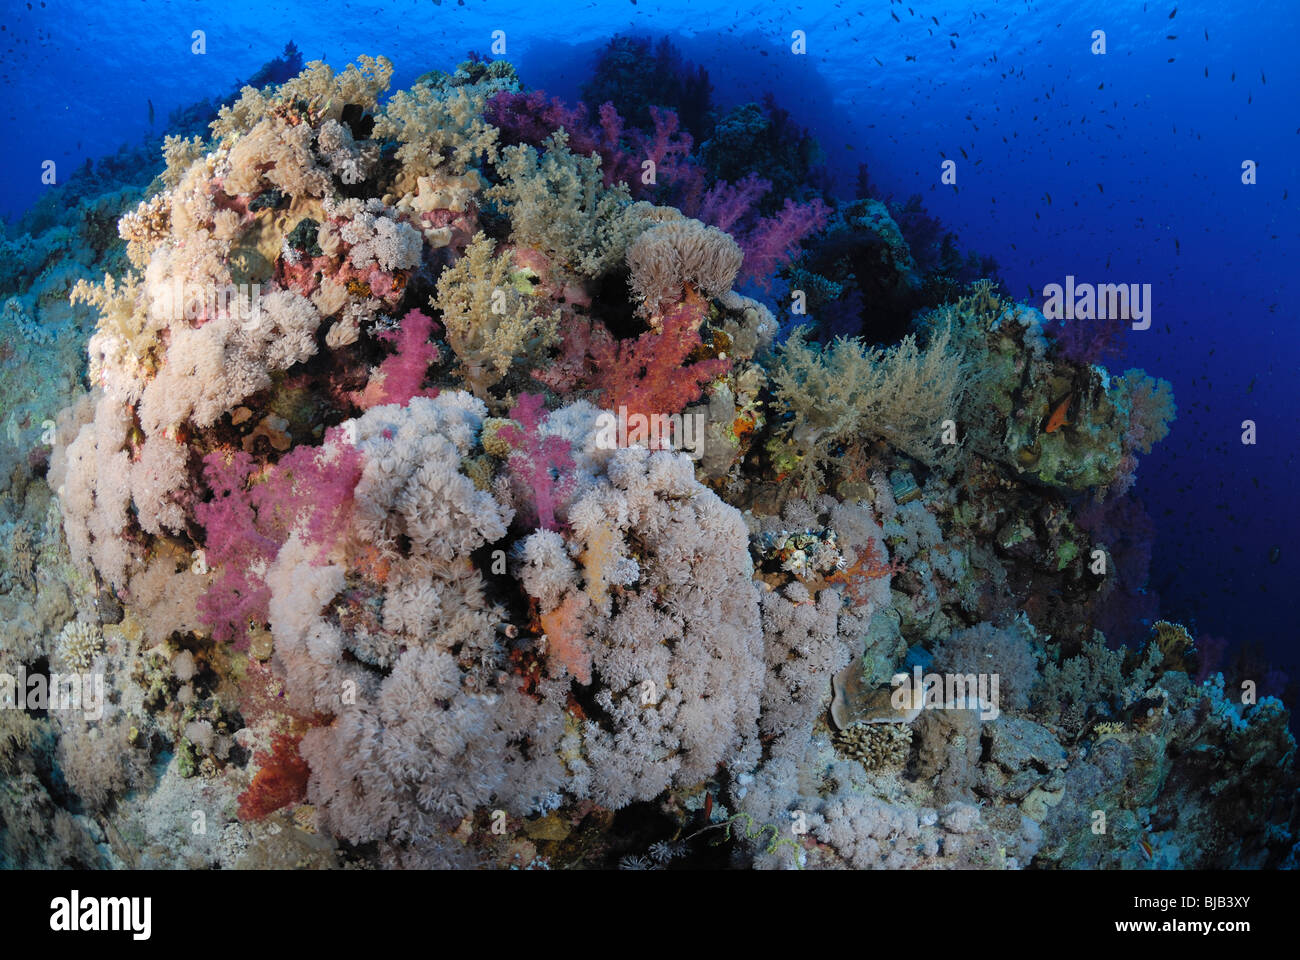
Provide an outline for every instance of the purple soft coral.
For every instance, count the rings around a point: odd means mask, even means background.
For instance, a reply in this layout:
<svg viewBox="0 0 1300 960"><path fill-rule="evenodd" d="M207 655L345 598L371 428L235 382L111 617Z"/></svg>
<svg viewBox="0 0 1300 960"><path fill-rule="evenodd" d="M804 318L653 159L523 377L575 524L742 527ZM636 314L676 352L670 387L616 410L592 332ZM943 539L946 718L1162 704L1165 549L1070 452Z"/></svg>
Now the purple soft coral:
<svg viewBox="0 0 1300 960"><path fill-rule="evenodd" d="M1048 322L1047 331L1056 344L1061 355L1071 361L1081 364L1094 364L1117 358L1123 354L1125 320L1109 319L1075 320L1053 320Z"/></svg>
<svg viewBox="0 0 1300 960"><path fill-rule="evenodd" d="M689 206L699 205L704 183L703 171L690 156L694 139L682 129L675 111L653 107L649 111L655 129L651 133L625 128L624 121L611 102L602 103L597 112L599 123L594 127L584 119L588 113L582 101L571 107L557 97L548 98L543 90L526 93L502 92L489 99L484 116L500 130L503 144L527 143L540 148L551 133L562 128L568 136L569 149L580 156L595 153L601 158L604 184L626 183L634 196ZM654 163L654 176L648 183L643 178L645 160Z"/></svg>
<svg viewBox="0 0 1300 960"><path fill-rule="evenodd" d="M796 258L801 252L800 245L805 238L826 225L830 214L829 208L818 198L802 205L786 198L782 209L772 217L764 218L757 215L758 204L771 189L771 183L752 173L733 184L721 180L705 193L698 210L683 209L701 220L729 233L737 240L745 254L739 281L756 283L765 290L770 288L772 273Z"/></svg>
<svg viewBox="0 0 1300 960"><path fill-rule="evenodd" d="M800 245L806 237L825 226L829 218L829 208L818 198L802 205L786 198L782 209L774 217L761 219L755 227L742 237L736 238L746 253L739 278L740 282L753 281L765 290L770 287L772 273L792 261L801 253Z"/></svg>
<svg viewBox="0 0 1300 960"><path fill-rule="evenodd" d="M604 183L608 186L622 180L634 188L639 182L640 164L620 147L624 123L610 103L603 105L599 111L600 125L594 128L585 121L586 107L581 101L571 108L557 96L548 99L544 90L535 90L527 93L501 92L488 99L484 117L499 129L502 142L507 145L525 143L538 147L556 130L562 129L567 133L569 149L575 154L586 156L595 153L601 157Z"/></svg>

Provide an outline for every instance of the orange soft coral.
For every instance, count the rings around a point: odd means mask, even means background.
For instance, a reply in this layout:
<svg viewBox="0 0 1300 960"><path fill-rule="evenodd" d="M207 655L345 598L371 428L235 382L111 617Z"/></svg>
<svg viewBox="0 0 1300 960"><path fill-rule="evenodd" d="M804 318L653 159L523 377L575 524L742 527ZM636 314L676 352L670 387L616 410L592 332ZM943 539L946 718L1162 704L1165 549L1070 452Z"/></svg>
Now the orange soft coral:
<svg viewBox="0 0 1300 960"><path fill-rule="evenodd" d="M549 612L541 615L540 622L547 638L549 658L564 665L579 682L586 685L591 683L592 654L586 643L586 630L582 619L589 603L585 595L576 591L568 593L563 601Z"/></svg>
<svg viewBox="0 0 1300 960"><path fill-rule="evenodd" d="M864 605L869 599L868 584L873 580L892 576L904 569L896 560L886 563L882 562L876 541L869 541L865 547L857 550L857 558L852 564L828 577L827 582L845 584L844 597L846 602L855 607Z"/></svg>

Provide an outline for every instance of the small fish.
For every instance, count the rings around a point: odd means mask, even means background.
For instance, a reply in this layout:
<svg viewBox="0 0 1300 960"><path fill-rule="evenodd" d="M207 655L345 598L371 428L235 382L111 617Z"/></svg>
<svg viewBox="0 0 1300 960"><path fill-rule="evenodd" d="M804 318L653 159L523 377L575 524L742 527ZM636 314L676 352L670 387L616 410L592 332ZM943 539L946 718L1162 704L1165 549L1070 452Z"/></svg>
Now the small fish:
<svg viewBox="0 0 1300 960"><path fill-rule="evenodd" d="M1275 564L1279 562L1280 556L1280 546L1274 545L1269 552L1268 557L1270 564Z"/></svg>
<svg viewBox="0 0 1300 960"><path fill-rule="evenodd" d="M1140 838L1137 842L1147 861L1153 860L1153 850L1152 846L1146 838Z"/></svg>
<svg viewBox="0 0 1300 960"><path fill-rule="evenodd" d="M1070 425L1066 418L1071 398L1068 394L1065 399L1058 405L1051 415L1045 428L1045 432L1052 433L1064 426Z"/></svg>
<svg viewBox="0 0 1300 960"><path fill-rule="evenodd" d="M155 119L155 111L151 99L147 100L148 108L148 121L151 127L153 126Z"/></svg>

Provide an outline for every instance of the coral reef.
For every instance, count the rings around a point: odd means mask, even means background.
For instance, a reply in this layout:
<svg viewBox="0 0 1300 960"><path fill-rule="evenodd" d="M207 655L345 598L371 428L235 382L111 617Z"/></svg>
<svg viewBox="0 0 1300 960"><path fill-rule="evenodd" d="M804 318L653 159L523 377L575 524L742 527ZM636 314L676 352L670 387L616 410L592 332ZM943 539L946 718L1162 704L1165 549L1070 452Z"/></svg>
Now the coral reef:
<svg viewBox="0 0 1300 960"><path fill-rule="evenodd" d="M0 323L5 330L0 677L51 676L44 707L0 710L0 861L23 866L422 866L962 868L1274 866L1293 856L1294 745L1281 702L1208 672L1215 641L1155 617L1144 515L1130 491L1140 458L1165 437L1176 414L1170 384L1134 369L1117 376L1064 346L1038 313L976 276L921 208L821 192L815 141L771 100L711 115L707 79L663 45L652 56L667 93L619 79L652 48L624 37L610 46L578 107L524 89L509 63L475 59L387 96L393 65L369 56L340 72L287 54L198 131L177 125L154 180L80 199L73 214L3 240ZM789 314L765 298L778 281L805 295L809 311ZM191 810L205 810L207 830L187 830ZM777 316L811 325L782 334Z"/></svg>

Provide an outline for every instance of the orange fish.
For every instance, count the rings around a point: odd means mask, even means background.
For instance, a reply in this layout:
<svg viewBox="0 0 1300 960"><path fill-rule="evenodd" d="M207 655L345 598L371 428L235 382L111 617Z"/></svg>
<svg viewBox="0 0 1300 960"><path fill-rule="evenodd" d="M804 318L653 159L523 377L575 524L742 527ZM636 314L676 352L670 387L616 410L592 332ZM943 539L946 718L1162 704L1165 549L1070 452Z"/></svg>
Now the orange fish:
<svg viewBox="0 0 1300 960"><path fill-rule="evenodd" d="M1049 418L1045 430L1048 433L1052 433L1064 426L1069 425L1069 422L1065 419L1069 406L1071 397L1069 395L1058 405Z"/></svg>

